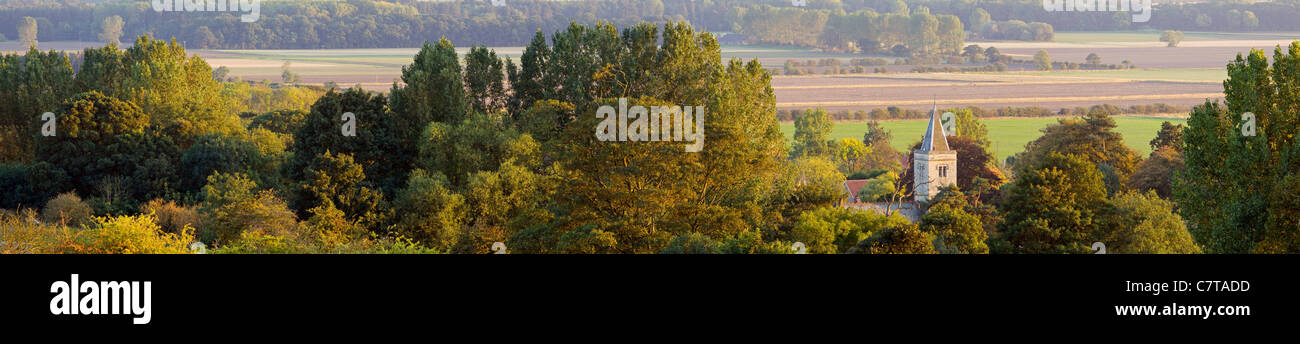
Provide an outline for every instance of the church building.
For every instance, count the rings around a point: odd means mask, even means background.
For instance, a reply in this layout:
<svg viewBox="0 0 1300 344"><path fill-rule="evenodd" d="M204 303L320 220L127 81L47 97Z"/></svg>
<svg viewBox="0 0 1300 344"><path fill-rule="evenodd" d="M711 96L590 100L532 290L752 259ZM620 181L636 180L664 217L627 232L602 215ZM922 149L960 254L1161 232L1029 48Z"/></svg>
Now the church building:
<svg viewBox="0 0 1300 344"><path fill-rule="evenodd" d="M846 180L843 184L849 196L841 203L841 207L869 210L884 214L895 212L914 222L918 222L922 212L919 203L928 201L938 194L940 188L956 184L957 178L957 152L948 147L947 134L943 127L936 105L932 110L926 130L923 135L921 147L912 153L911 159L914 195L912 200L905 200L900 204L892 204L885 202L874 202L859 200L856 194L869 180Z"/></svg>
<svg viewBox="0 0 1300 344"><path fill-rule="evenodd" d="M914 179L913 190L915 190L914 199L919 202L925 202L938 194L940 187L956 184L957 158L956 152L950 149L946 139L947 135L937 114L937 106L932 111L927 129L923 137L921 147L913 153L913 158L912 162Z"/></svg>

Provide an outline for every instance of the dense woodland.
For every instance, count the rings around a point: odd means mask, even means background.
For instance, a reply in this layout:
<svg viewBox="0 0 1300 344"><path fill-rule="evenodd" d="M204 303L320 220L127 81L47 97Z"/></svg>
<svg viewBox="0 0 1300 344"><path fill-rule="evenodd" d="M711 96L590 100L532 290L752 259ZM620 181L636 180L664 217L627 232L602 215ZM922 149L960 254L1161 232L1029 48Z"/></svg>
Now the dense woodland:
<svg viewBox="0 0 1300 344"><path fill-rule="evenodd" d="M494 7L487 1L263 0L259 22L241 23L236 13L154 12L147 0L19 0L0 4L0 35L12 39L19 37L18 25L30 16L39 28L36 39L44 41L99 41L105 19L121 17L126 38L144 34L163 38L174 37L190 48L256 49L417 47L431 36L491 46L517 46L527 43L538 28L547 33L563 29L572 21L587 25L605 21L622 27L642 22L686 21L706 31L739 33L737 43L785 44L852 52L924 54L959 49L967 31L975 38L1022 40L1052 40L1054 30L1105 30L1160 29L1222 31L1265 30L1300 30L1300 2L1290 0L1250 3L1225 1L1157 6L1149 23L1132 23L1129 13L1095 12L1045 12L1040 0L920 0L809 0L807 7L797 8L782 0L592 0L570 1L512 0L504 7Z"/></svg>
<svg viewBox="0 0 1300 344"><path fill-rule="evenodd" d="M573 24L548 36L537 31L517 63L479 45L460 57L449 39L425 44L387 95L353 88L324 90L304 110L287 89L312 95L315 89L231 81L177 43L141 36L126 50L113 45L72 54L34 50L0 57L0 88L0 120L5 161L0 171L0 249L5 252L74 253L190 252L195 241L218 253L489 253L494 242L504 242L511 253L790 253L793 242L804 243L810 253L1088 253L1093 242L1105 242L1110 253L1267 253L1300 251L1300 201L1296 162L1297 105L1291 86L1300 43L1275 51L1272 65L1261 50L1230 64L1226 103L1197 106L1187 127L1166 125L1150 144L1156 152L1146 159L1127 147L1104 106L1051 126L1009 161L992 159L987 132L972 109L956 109L956 135L947 138L960 159L957 184L922 206L929 211L915 224L899 216L842 208L844 179L869 180L856 197L896 205L910 201L912 178L906 155L889 147L895 136L873 123L860 139L831 140L832 114L816 108L794 117L796 131L791 142L779 132L770 73L755 61L722 60L717 39L683 24L646 24L623 27ZM678 142L600 142L594 134L597 106L617 104L620 97L641 105L705 106L706 143L701 153L686 153ZM242 100L263 93L258 104Z"/></svg>

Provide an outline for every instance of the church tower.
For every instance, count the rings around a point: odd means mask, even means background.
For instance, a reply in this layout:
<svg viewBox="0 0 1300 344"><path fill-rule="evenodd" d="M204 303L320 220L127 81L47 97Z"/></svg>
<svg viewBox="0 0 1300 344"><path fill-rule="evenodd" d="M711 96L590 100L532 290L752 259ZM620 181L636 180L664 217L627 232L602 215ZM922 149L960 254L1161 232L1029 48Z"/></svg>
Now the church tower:
<svg viewBox="0 0 1300 344"><path fill-rule="evenodd" d="M932 110L928 126L923 138L921 148L915 151L913 157L914 199L919 202L926 202L939 193L939 187L956 184L957 162L956 152L949 148L944 130L938 114L937 105Z"/></svg>

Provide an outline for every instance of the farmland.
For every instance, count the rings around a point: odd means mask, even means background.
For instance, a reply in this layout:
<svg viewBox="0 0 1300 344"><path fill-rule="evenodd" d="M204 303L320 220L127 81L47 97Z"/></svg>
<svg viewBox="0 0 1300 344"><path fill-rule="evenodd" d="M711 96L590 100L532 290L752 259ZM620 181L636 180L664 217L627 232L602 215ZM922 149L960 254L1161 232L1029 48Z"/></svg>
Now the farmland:
<svg viewBox="0 0 1300 344"><path fill-rule="evenodd" d="M1040 129L1058 122L1059 118L993 118L980 120L987 126L992 144L991 151L998 159L1002 160L1023 150L1025 144L1041 136ZM1145 156L1150 153L1149 141L1156 136L1162 122L1167 121L1177 124L1185 123L1185 119L1150 117L1122 116L1114 118L1117 124L1116 131L1123 135L1126 145ZM902 121L881 121L882 126L893 134L892 146L903 153L909 151L911 146L920 141L927 124L925 120L906 120ZM856 121L852 122L837 122L830 136L832 139L849 138L861 139L866 130L866 122ZM781 123L781 129L788 140L792 139L794 130L793 123Z"/></svg>

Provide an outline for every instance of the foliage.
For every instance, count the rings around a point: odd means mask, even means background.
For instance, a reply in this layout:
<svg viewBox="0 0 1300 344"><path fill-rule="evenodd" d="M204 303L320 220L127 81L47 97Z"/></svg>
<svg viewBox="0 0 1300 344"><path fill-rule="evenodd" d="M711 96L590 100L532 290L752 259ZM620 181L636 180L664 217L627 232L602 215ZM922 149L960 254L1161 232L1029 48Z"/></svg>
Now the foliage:
<svg viewBox="0 0 1300 344"><path fill-rule="evenodd" d="M146 214L137 216L96 217L92 225L82 230L64 229L68 237L60 253L97 254L182 254L191 253L187 246L194 241L193 229L187 228L178 233L165 233L157 226L153 215Z"/></svg>
<svg viewBox="0 0 1300 344"><path fill-rule="evenodd" d="M98 37L102 42L113 45L117 45L120 44L120 39L123 34L123 19L119 16L114 15L106 18L101 22L101 32Z"/></svg>
<svg viewBox="0 0 1300 344"><path fill-rule="evenodd" d="M91 223L93 212L90 206L74 193L63 193L52 199L47 203L41 213L41 217L44 222L51 223L55 223L67 226L78 227L82 225Z"/></svg>
<svg viewBox="0 0 1300 344"><path fill-rule="evenodd" d="M989 253L989 249L985 242L988 236L984 229L979 217L966 212L960 207L954 207L944 203L939 203L929 208L926 214L922 216L919 225L921 231L935 236L934 248L940 253L975 254L982 254Z"/></svg>
<svg viewBox="0 0 1300 344"><path fill-rule="evenodd" d="M429 247L445 250L449 249L457 243L469 215L464 197L450 190L448 180L439 173L430 175L421 170L417 170L411 174L406 187L399 194L394 204L395 212L402 215L397 223L396 232L424 244Z"/></svg>
<svg viewBox="0 0 1300 344"><path fill-rule="evenodd" d="M1166 42L1168 47L1177 47L1180 42L1184 39L1184 35L1181 31L1173 30L1165 30L1160 34L1159 41L1162 42Z"/></svg>
<svg viewBox="0 0 1300 344"><path fill-rule="evenodd" d="M795 130L792 157L830 157L831 153L829 135L834 125L824 109L818 108L814 110L810 109L795 119Z"/></svg>
<svg viewBox="0 0 1300 344"><path fill-rule="evenodd" d="M1160 198L1152 192L1142 193L1127 192L1115 196L1112 201L1114 211L1113 218L1107 226L1109 230L1101 241L1106 244L1108 253L1161 254L1177 254L1200 253L1201 249L1193 240L1181 217L1173 212L1173 203Z"/></svg>
<svg viewBox="0 0 1300 344"><path fill-rule="evenodd" d="M1046 50L1039 50L1034 56L1034 60L1036 65L1039 70L1052 70L1052 61L1050 56Z"/></svg>
<svg viewBox="0 0 1300 344"><path fill-rule="evenodd" d="M80 194L93 195L97 187L108 177L131 178L132 182L126 198L137 202L148 199L167 196L179 185L175 163L180 154L170 138L149 129L148 116L132 104L92 91L69 98L56 113L58 133L53 137L37 136L36 161L47 163L67 173L71 186Z"/></svg>
<svg viewBox="0 0 1300 344"><path fill-rule="evenodd" d="M140 214L154 214L157 219L157 223L162 231L169 233L180 233L182 229L189 227L194 229L196 233L201 233L205 231L196 208L192 206L183 206L178 204L174 201L170 201L161 199L154 199L140 206Z"/></svg>
<svg viewBox="0 0 1300 344"><path fill-rule="evenodd" d="M1181 153L1183 148L1183 133L1185 129L1183 124L1174 125L1166 120L1161 125L1156 137L1151 140L1150 144L1152 151L1156 151L1163 147L1169 147Z"/></svg>
<svg viewBox="0 0 1300 344"><path fill-rule="evenodd" d="M469 101L471 110L486 113L490 113L502 108L506 105L506 96L504 86L505 77L502 59L498 58L494 50L490 50L482 46L472 47L465 59L464 85L466 89L466 96Z"/></svg>
<svg viewBox="0 0 1300 344"><path fill-rule="evenodd" d="M1197 243L1208 253L1278 253L1300 251L1300 229L1295 225L1300 219L1294 193L1297 177L1297 136L1300 119L1292 109L1300 105L1291 90L1292 81L1300 72L1294 67L1300 58L1300 42L1293 42L1288 48L1275 48L1272 66L1262 50L1252 50L1248 56L1239 56L1227 66L1229 78L1224 82L1226 103L1208 102L1194 109L1183 137L1183 148L1186 170L1178 176L1173 193L1179 209ZM1254 119L1244 115L1246 111L1254 114Z"/></svg>
<svg viewBox="0 0 1300 344"><path fill-rule="evenodd" d="M295 226L296 220L294 215L287 207L286 203L276 197L269 191L255 191L256 184L245 175L237 173L233 174L224 174L217 172L207 178L209 184L203 187L203 204L199 211L203 218L203 231L198 233L202 241L212 244L220 245L237 240L243 232L253 231L267 233L277 233Z"/></svg>
<svg viewBox="0 0 1300 344"><path fill-rule="evenodd" d="M1103 172L1107 190L1112 193L1123 189L1137 166L1140 158L1136 152L1124 144L1122 135L1114 130L1116 126L1114 120L1103 111L1094 111L1082 119L1061 119L1059 123L1042 129L1043 135L1026 145L1026 151L1014 155L1015 167L1019 169L1035 166L1048 155L1055 153L1066 155L1074 155L1094 164Z"/></svg>
<svg viewBox="0 0 1300 344"><path fill-rule="evenodd" d="M807 247L808 253L819 253L830 254L847 252L861 241L871 237L873 233L892 226L900 226L907 221L899 217L888 217L869 211L836 207L823 207L804 212L796 219L790 231L789 240L804 243Z"/></svg>
<svg viewBox="0 0 1300 344"><path fill-rule="evenodd" d="M18 34L18 40L22 45L34 47L38 43L37 38L37 33L38 27L37 20L31 17L23 17L19 23L17 28Z"/></svg>
<svg viewBox="0 0 1300 344"><path fill-rule="evenodd" d="M390 211L381 191L374 189L372 184L367 181L362 166L355 161L350 154L334 154L327 151L311 160L303 173L303 179L296 184L294 191L294 207L302 217L309 214L309 210L328 204L330 208L337 207L348 221L356 222L362 227L376 232L381 231L381 226L387 221Z"/></svg>
<svg viewBox="0 0 1300 344"><path fill-rule="evenodd" d="M1005 242L1007 248L1014 253L1085 253L1090 251L1091 243L1098 239L1099 215L1108 204L1101 174L1091 162L1077 156L1050 153L1043 159L1019 173L1017 180L1007 186L1003 192L1005 198L1000 208L1005 215L1005 220L999 227L1002 235L998 239Z"/></svg>
<svg viewBox="0 0 1300 344"><path fill-rule="evenodd" d="M1142 162L1129 180L1129 188L1141 192L1153 191L1161 197L1167 199L1171 197L1176 175L1185 169L1185 162L1182 153L1170 146L1164 146L1153 152L1150 157Z"/></svg>
<svg viewBox="0 0 1300 344"><path fill-rule="evenodd" d="M142 34L127 50L121 50L115 44L97 48L87 48L83 53L83 62L73 84L78 92L94 91L138 106L155 132L166 133L182 149L186 149L199 136L212 133L234 133L244 129L231 110L233 106L231 98L222 95L224 86L213 78L213 71L206 61L196 56L188 57L184 48L177 41L165 42Z"/></svg>
<svg viewBox="0 0 1300 344"><path fill-rule="evenodd" d="M919 230L916 224L906 223L896 224L875 232L868 238L858 243L849 253L870 254L930 254L939 253L932 244L935 239L933 235Z"/></svg>

